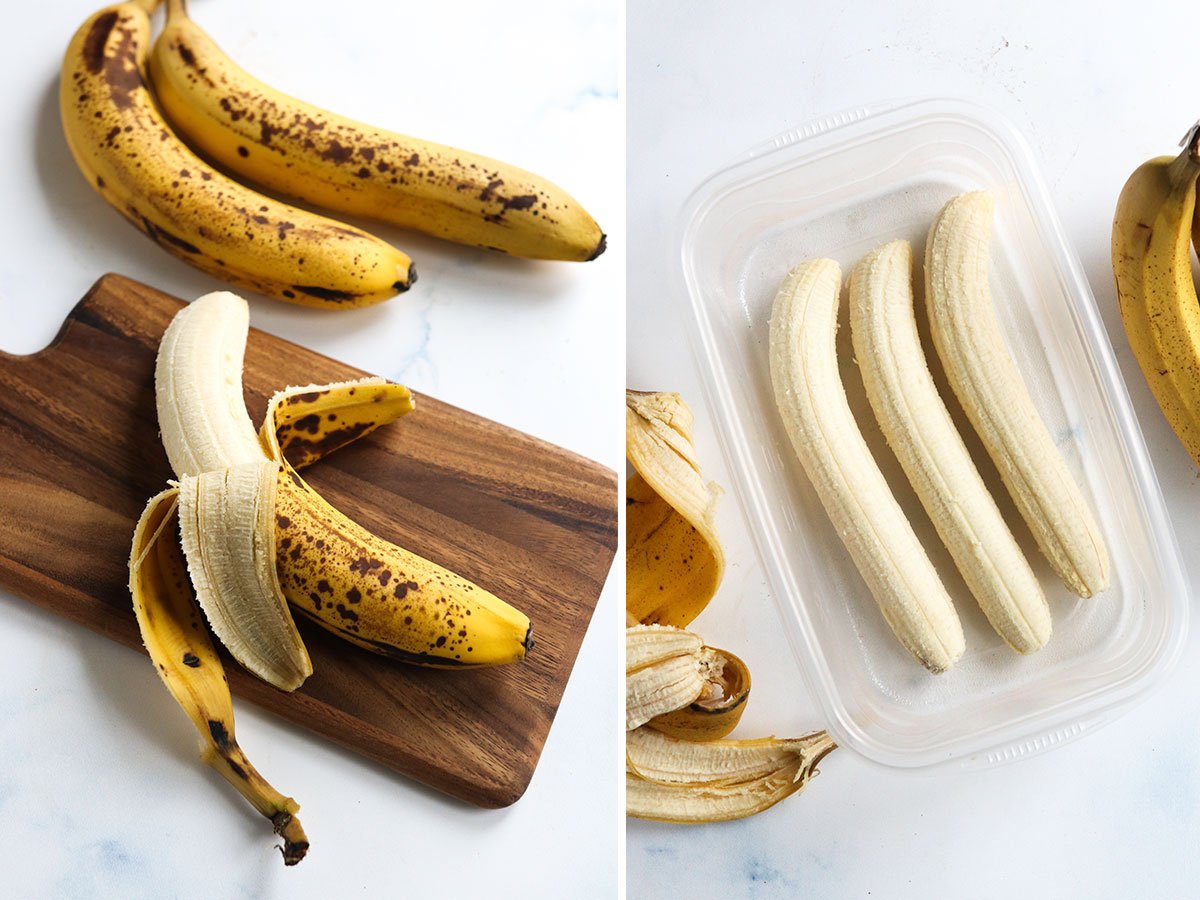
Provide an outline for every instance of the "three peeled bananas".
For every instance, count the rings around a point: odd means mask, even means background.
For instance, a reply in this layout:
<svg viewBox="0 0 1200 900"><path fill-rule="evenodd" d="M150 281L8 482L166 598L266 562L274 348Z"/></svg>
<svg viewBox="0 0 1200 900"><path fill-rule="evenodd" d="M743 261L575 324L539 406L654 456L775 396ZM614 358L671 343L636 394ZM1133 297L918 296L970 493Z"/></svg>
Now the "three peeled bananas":
<svg viewBox="0 0 1200 900"><path fill-rule="evenodd" d="M678 394L626 391L626 455L635 472L627 481L626 530L626 806L628 816L688 824L740 819L762 811L804 788L835 743L823 730L795 739L724 740L738 724L748 699L751 683L748 667L732 653L706 646L700 637L683 629L704 610L718 589L724 570L724 553L714 523L719 488L703 480L692 436L693 413Z"/></svg>
<svg viewBox="0 0 1200 900"><path fill-rule="evenodd" d="M778 409L794 449L835 528L896 637L932 673L946 672L965 651L964 634L951 598L869 450L849 406L838 368L835 339L842 286L840 267L831 259L803 261L787 275L774 300L770 328L770 367ZM895 241L877 248L857 263L850 277L850 317L854 349L870 404L884 435L965 581L995 630L1019 653L1042 648L1051 633L1050 613L1043 591L976 469L935 386L918 337L913 298L911 251L906 241ZM934 344L954 392L1051 567L1071 591L1085 598L1108 588L1108 550L1091 511L1036 410L1006 346L992 304L989 283L989 243L993 202L987 191L958 195L946 204L931 227L925 250L926 304Z"/></svg>
<svg viewBox="0 0 1200 900"><path fill-rule="evenodd" d="M561 188L531 173L492 159L365 125L295 100L259 82L232 62L187 15L184 0L168 0L166 26L150 51L150 16L162 0L132 0L97 10L77 31L62 59L59 109L67 142L82 173L107 202L166 251L219 279L289 302L316 307L345 308L372 304L409 289L417 277L409 256L359 228L277 201L227 176L224 171L277 192L347 214L381 220L458 242L534 259L591 260L604 251L605 237L591 216Z"/></svg>

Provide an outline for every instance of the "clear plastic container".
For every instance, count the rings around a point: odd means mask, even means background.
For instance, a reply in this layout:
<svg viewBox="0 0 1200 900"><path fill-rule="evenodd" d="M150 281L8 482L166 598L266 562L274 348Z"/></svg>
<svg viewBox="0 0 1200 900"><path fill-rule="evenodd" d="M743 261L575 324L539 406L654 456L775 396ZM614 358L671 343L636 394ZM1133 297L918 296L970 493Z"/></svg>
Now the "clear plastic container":
<svg viewBox="0 0 1200 900"><path fill-rule="evenodd" d="M883 764L919 768L954 760L969 764L997 763L1047 749L1112 719L1161 681L1184 645L1188 614L1187 586L1158 483L1081 267L1058 222L1027 145L1010 124L990 110L954 100L927 100L839 114L777 137L711 177L694 192L684 211L681 248L693 343L733 483L801 667L837 741ZM942 391L980 468L1048 593L1055 630L1046 648L1024 657L1010 650L988 626L883 440L866 401L850 349L844 298L839 347L844 382L859 425L955 601L967 639L966 655L945 675L931 676L904 651L889 629L831 525L793 451L775 407L767 356L769 313L777 287L791 266L815 256L835 258L846 273L863 253L888 240L906 238L913 246L918 319L924 320L920 268L926 233L942 204L956 193L985 188L996 195L991 277L994 301L1011 350L1039 411L1096 512L1111 556L1112 586L1088 601L1074 597L1055 579L944 383ZM926 351L932 369L938 365L926 334Z"/></svg>

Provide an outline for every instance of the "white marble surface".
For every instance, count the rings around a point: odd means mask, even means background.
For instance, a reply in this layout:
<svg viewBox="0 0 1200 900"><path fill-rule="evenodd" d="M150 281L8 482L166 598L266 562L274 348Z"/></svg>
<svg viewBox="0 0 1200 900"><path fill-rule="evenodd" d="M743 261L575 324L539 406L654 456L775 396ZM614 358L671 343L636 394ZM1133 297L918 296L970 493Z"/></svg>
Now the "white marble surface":
<svg viewBox="0 0 1200 900"><path fill-rule="evenodd" d="M266 824L198 761L193 731L144 658L0 591L0 894L11 898L358 896L613 896L617 882L616 638L621 607L619 582L606 589L529 792L510 810L484 812L443 797L244 704L238 706L238 737L262 773L299 799L314 849L300 867L284 870ZM191 12L237 60L270 84L359 118L511 160L562 183L594 213L611 235L609 254L588 266L524 263L376 227L417 259L421 280L411 293L370 310L333 314L253 298L252 324L617 467L621 464L620 358L623 258L622 121L618 97L619 7L610 1L402 4L371 0L339 4L310 0L248 4L225 0L194 0ZM7 8L0 151L0 350L31 353L50 341L66 313L100 273L117 270L187 298L214 289L216 283L156 249L91 192L69 158L57 121L57 64L70 36L98 0Z"/></svg>
<svg viewBox="0 0 1200 900"><path fill-rule="evenodd" d="M1155 406L1121 331L1109 262L1109 233L1115 197L1131 169L1148 157L1168 152L1200 111L1194 104L1200 64L1189 29L1169 25L1171 4L1143 2L1132 15L1110 16L1083 2L974 4L948 2L797 4L779 1L737 5L705 1L631 5L628 26L628 116L630 221L628 383L642 389L678 389L695 404L700 455L711 478L730 485L687 341L674 233L683 200L702 179L754 144L820 115L886 98L955 95L994 107L1013 120L1035 149L1067 233L1082 259L1153 455L1193 582L1200 573L1200 530L1195 513L1200 487L1195 469ZM841 750L828 758L808 792L744 822L690 829L631 821L627 830L629 898L847 897L924 898L1195 897L1200 868L1200 752L1195 737L1200 714L1200 635L1192 633L1178 668L1153 697L1107 729L1041 756L992 770L922 774L887 770ZM735 499L727 497L718 516L731 563L719 595L695 626L744 658L754 673L754 691L739 734L794 733L820 726L818 709L794 661Z"/></svg>

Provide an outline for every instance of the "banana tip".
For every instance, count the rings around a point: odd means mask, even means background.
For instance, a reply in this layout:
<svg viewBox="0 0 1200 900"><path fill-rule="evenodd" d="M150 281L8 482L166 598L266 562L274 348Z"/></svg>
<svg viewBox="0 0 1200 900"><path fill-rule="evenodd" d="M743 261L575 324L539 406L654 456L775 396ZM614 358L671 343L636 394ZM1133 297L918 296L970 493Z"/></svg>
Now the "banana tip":
<svg viewBox="0 0 1200 900"><path fill-rule="evenodd" d="M533 649L534 645L532 634L533 628L531 623L527 629L524 641L524 649L527 655Z"/></svg>
<svg viewBox="0 0 1200 900"><path fill-rule="evenodd" d="M418 279L417 271L414 263L410 263L405 278L397 281L392 285L397 293L404 293L414 285Z"/></svg>
<svg viewBox="0 0 1200 900"><path fill-rule="evenodd" d="M603 254L607 248L607 236L602 233L598 243L594 251L585 261L590 261L594 260Z"/></svg>

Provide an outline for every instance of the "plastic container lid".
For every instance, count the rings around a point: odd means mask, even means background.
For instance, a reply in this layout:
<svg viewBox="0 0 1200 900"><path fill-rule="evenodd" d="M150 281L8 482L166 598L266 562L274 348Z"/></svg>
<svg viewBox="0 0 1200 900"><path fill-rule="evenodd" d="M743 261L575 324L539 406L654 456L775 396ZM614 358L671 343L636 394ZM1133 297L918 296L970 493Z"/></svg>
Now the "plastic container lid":
<svg viewBox="0 0 1200 900"><path fill-rule="evenodd" d="M974 765L1000 762L1048 749L1116 717L1156 685L1175 662L1187 634L1188 594L1177 546L1153 469L1082 269L1058 222L1030 151L1012 125L992 111L959 101L936 99L842 113L779 136L712 176L695 191L685 207L681 245L693 345L733 483L800 665L837 741L880 763L911 768L957 760ZM921 268L926 234L942 204L957 193L986 188L996 196L991 281L998 318L1033 400L1097 516L1112 558L1111 589L1086 601L1069 594L1048 567L943 379L942 392L985 479L1048 594L1055 630L1046 648L1020 657L990 628L917 500L873 419L850 348L844 300L838 342L843 381L863 434L955 601L968 643L964 657L945 675L932 676L907 654L891 633L796 459L775 407L767 356L769 314L776 290L789 268L810 257L834 257L847 273L862 253L901 237L913 243L918 319L924 328ZM937 378L937 358L925 333L926 354Z"/></svg>

